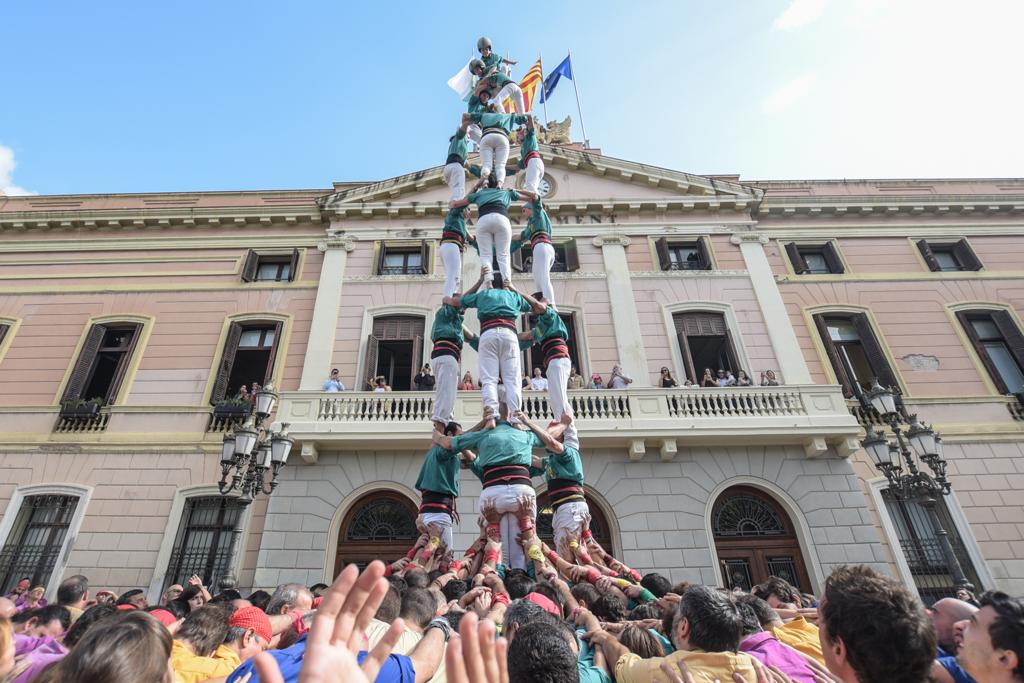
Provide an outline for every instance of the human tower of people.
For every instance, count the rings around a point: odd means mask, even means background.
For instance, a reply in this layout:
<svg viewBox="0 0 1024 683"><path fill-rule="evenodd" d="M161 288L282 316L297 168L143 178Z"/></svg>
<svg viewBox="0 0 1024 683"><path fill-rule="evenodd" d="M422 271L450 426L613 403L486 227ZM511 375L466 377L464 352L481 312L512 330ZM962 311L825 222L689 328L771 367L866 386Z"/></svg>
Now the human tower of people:
<svg viewBox="0 0 1024 683"><path fill-rule="evenodd" d="M590 516L585 496L581 447L566 389L571 368L567 343L570 336L558 313L549 274L554 258L551 223L537 189L545 170L533 117L525 114L522 90L501 68L513 62L496 54L488 38L478 39L479 56L468 67L478 79L460 123L450 141L443 178L452 191L439 249L446 273L442 303L435 316L431 337L436 386L433 445L426 454L416 486L423 496L418 519L420 537L407 556L389 565L389 574L401 574L413 568L447 571L462 579L514 567L532 572L538 578L559 573L570 580L596 582L607 575L625 587L642 577L602 549L589 530ZM537 425L521 411L520 352L538 343L542 348L552 421ZM460 559L454 559L452 526L457 519L460 468L469 468L484 484L479 503L480 536ZM452 420L460 373L461 350L466 342L478 351L484 418L468 431ZM535 476L544 478L553 512L554 550L536 535L537 495L532 483ZM535 294L518 291L511 279L511 252L527 243L532 247ZM459 292L463 254L468 244L478 248L482 264L480 279L466 291ZM515 241L507 209L523 199L526 225ZM522 191L503 187L507 175L526 171ZM479 337L463 325L466 309L477 309ZM466 165L470 141L480 148L480 167ZM467 230L465 213L470 204L478 208L474 235ZM507 170L512 136L520 144L520 159ZM532 328L518 333L515 321L526 312L532 313ZM466 170L480 179L466 194ZM505 113L499 102L512 101L514 112Z"/></svg>

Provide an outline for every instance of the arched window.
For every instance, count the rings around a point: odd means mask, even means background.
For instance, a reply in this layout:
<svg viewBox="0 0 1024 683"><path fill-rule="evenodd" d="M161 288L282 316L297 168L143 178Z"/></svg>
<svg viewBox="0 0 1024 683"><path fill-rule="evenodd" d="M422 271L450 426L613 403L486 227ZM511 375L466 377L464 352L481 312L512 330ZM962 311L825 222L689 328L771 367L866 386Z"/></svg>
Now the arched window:
<svg viewBox="0 0 1024 683"><path fill-rule="evenodd" d="M588 497L588 505L592 519L590 528L595 540L609 553L614 554L615 551L610 526L601 507ZM541 539L554 550L554 543L552 522L554 511L551 507L547 491L537 494L537 532Z"/></svg>
<svg viewBox="0 0 1024 683"><path fill-rule="evenodd" d="M752 487L736 486L728 489L719 496L712 509L711 518L714 541L719 560L723 585L730 588L739 587L748 592L753 585L763 582L770 576L778 576L803 591L810 590L810 583L802 557L799 543L788 515L770 495Z"/></svg>
<svg viewBox="0 0 1024 683"><path fill-rule="evenodd" d="M376 558L387 563L399 559L412 547L419 535L416 528L417 508L413 502L399 493L388 491L375 491L364 495L355 503L345 516L339 532L335 568L335 576L348 564L355 563L362 568Z"/></svg>

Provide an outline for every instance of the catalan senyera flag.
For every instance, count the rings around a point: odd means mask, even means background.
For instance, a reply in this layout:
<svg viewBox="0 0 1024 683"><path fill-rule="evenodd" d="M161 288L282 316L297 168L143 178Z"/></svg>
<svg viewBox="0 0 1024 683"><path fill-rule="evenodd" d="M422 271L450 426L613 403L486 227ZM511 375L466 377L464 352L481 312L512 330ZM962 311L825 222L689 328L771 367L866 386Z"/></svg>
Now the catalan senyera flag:
<svg viewBox="0 0 1024 683"><path fill-rule="evenodd" d="M527 72L524 78L519 84L521 90L523 94L525 112L530 112L538 88L541 84L543 80L543 75L541 61L539 58L532 67ZM505 111L510 112L514 110L514 105L511 98L507 98L502 104Z"/></svg>

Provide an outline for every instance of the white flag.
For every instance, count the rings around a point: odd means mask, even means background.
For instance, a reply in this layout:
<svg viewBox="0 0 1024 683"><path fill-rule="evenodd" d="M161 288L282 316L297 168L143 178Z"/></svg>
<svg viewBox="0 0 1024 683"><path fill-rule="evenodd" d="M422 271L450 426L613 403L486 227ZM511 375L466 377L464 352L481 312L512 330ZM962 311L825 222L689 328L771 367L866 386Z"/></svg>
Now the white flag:
<svg viewBox="0 0 1024 683"><path fill-rule="evenodd" d="M472 90L472 86L473 76L469 69L469 61L458 73L448 80L448 84L454 91L458 93L461 99L465 100Z"/></svg>

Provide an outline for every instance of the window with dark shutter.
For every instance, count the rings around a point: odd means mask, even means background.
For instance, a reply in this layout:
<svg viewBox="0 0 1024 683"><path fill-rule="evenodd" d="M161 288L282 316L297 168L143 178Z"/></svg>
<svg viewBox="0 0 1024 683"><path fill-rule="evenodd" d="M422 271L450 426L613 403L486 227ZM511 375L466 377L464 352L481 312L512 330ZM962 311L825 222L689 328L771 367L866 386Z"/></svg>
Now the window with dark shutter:
<svg viewBox="0 0 1024 683"><path fill-rule="evenodd" d="M198 575L206 586L216 586L219 579L231 566L230 548L232 534L245 509L237 498L222 496L187 498L164 580L163 590L173 584L185 585L191 576Z"/></svg>
<svg viewBox="0 0 1024 683"><path fill-rule="evenodd" d="M240 396L240 389L244 386L247 394L251 394L254 384L265 386L272 378L282 323L274 321L267 322L248 321L244 323L231 322L221 356L221 360L211 396L211 403L215 404L220 401Z"/></svg>
<svg viewBox="0 0 1024 683"><path fill-rule="evenodd" d="M917 246L930 270L936 272L976 271L982 269L982 264L965 238L956 242L948 243L934 242L922 239L917 241Z"/></svg>
<svg viewBox="0 0 1024 683"><path fill-rule="evenodd" d="M1011 315L1006 311L977 310L957 312L957 317L999 392L1006 394L1024 394L1024 336Z"/></svg>
<svg viewBox="0 0 1024 683"><path fill-rule="evenodd" d="M891 387L899 393L900 387L880 343L875 336L866 314L816 314L814 319L837 379L843 385L845 394L849 397L860 395L863 390L869 390L875 377L881 385Z"/></svg>
<svg viewBox="0 0 1024 683"><path fill-rule="evenodd" d="M830 242L818 244L807 244L789 243L785 245L786 251L795 273L799 275L808 274L840 274L845 271L834 243Z"/></svg>
<svg viewBox="0 0 1024 683"><path fill-rule="evenodd" d="M295 249L289 254L261 254L251 251L245 265L242 278L244 282L291 282L295 279L298 266L299 250Z"/></svg>
<svg viewBox="0 0 1024 683"><path fill-rule="evenodd" d="M128 367L142 326L136 323L106 323L92 325L87 335L64 392L62 403L98 399L107 405L115 400Z"/></svg>
<svg viewBox="0 0 1024 683"><path fill-rule="evenodd" d="M568 272L579 271L580 265L576 238L562 244L564 250L565 270Z"/></svg>
<svg viewBox="0 0 1024 683"><path fill-rule="evenodd" d="M10 329L10 325L0 323L0 345L2 345Z"/></svg>
<svg viewBox="0 0 1024 683"><path fill-rule="evenodd" d="M23 500L5 544L0 552L0 592L6 596L22 578L28 578L31 586L47 584L55 567L66 537L79 500L77 496L43 494L26 496Z"/></svg>
<svg viewBox="0 0 1024 683"><path fill-rule="evenodd" d="M258 260L258 256L256 252L252 250L247 252L245 260L243 264L241 278L243 282L253 282L256 277Z"/></svg>
<svg viewBox="0 0 1024 683"><path fill-rule="evenodd" d="M699 238L688 240L670 240L664 237L657 240L655 244L661 270L710 270L712 266L710 251L705 238Z"/></svg>
<svg viewBox="0 0 1024 683"><path fill-rule="evenodd" d="M719 370L730 371L735 376L740 370L730 334L722 313L706 312L687 312L673 314L673 320L683 358L686 377L695 383L701 384L705 376L705 370L710 369L712 377L717 379Z"/></svg>

